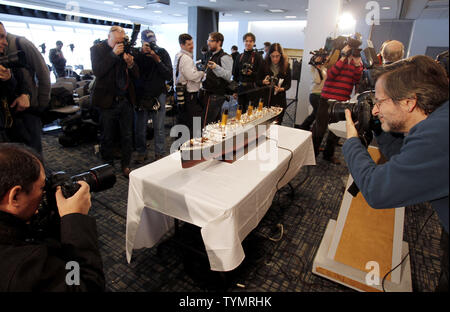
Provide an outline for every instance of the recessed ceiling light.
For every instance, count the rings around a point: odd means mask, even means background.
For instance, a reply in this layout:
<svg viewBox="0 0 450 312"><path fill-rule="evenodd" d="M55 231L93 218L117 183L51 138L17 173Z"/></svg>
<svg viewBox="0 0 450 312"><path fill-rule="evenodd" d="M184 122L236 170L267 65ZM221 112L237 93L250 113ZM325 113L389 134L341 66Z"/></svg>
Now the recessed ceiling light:
<svg viewBox="0 0 450 312"><path fill-rule="evenodd" d="M157 11L152 11L157 14L161 14L162 12L163 11L155 10Z"/></svg>
<svg viewBox="0 0 450 312"><path fill-rule="evenodd" d="M128 8L137 9L144 9L144 7L137 5L131 5L129 6L128 7Z"/></svg>
<svg viewBox="0 0 450 312"><path fill-rule="evenodd" d="M310 10L308 8L304 10L307 12Z"/></svg>
<svg viewBox="0 0 450 312"><path fill-rule="evenodd" d="M218 2L215 0L208 0L211 2Z"/></svg>
<svg viewBox="0 0 450 312"><path fill-rule="evenodd" d="M271 12L272 13L282 13L286 12L285 10L281 9L268 9L267 11Z"/></svg>
<svg viewBox="0 0 450 312"><path fill-rule="evenodd" d="M392 8L388 6L385 6L380 9L385 10L389 10Z"/></svg>
<svg viewBox="0 0 450 312"><path fill-rule="evenodd" d="M185 5L189 4L186 2L178 2L178 4Z"/></svg>
<svg viewBox="0 0 450 312"><path fill-rule="evenodd" d="M181 17L182 15L183 14L174 13L176 14L172 14L172 16L177 17Z"/></svg>
<svg viewBox="0 0 450 312"><path fill-rule="evenodd" d="M106 4L114 5L113 4L115 3L112 1L102 1Z"/></svg>
<svg viewBox="0 0 450 312"><path fill-rule="evenodd" d="M290 19L294 19L298 17L294 16L285 16L285 18Z"/></svg>
<svg viewBox="0 0 450 312"><path fill-rule="evenodd" d="M268 7L268 4L258 4L259 7Z"/></svg>
<svg viewBox="0 0 450 312"><path fill-rule="evenodd" d="M244 11L244 13L249 14L252 12L250 11Z"/></svg>

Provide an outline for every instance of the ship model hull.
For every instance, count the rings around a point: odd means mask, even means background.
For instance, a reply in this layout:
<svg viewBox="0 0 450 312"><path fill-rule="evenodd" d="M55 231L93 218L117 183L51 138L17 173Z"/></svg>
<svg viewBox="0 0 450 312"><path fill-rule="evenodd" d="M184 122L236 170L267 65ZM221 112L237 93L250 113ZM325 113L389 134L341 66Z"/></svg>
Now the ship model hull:
<svg viewBox="0 0 450 312"><path fill-rule="evenodd" d="M231 163L243 156L248 148L252 146L256 146L261 137L265 134L270 125L276 120L280 113L276 114L271 114L268 116L264 116L251 122L243 128L243 130L228 136L217 142L210 144L189 147L189 144L184 143L180 149L181 157L181 162L182 168L190 168L200 163L213 159L219 160Z"/></svg>

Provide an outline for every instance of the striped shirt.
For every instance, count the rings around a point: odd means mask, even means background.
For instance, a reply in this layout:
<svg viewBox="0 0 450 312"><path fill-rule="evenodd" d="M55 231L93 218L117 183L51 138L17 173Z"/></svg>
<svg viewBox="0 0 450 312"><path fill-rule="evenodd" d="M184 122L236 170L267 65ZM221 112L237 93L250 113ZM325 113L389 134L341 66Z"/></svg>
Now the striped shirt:
<svg viewBox="0 0 450 312"><path fill-rule="evenodd" d="M346 58L344 61L340 60L333 66L327 70L327 78L323 87L321 95L323 98L330 99L334 99L340 101L345 101L349 100L353 90L353 87L359 83L363 70L363 66L355 67L353 59L349 65Z"/></svg>

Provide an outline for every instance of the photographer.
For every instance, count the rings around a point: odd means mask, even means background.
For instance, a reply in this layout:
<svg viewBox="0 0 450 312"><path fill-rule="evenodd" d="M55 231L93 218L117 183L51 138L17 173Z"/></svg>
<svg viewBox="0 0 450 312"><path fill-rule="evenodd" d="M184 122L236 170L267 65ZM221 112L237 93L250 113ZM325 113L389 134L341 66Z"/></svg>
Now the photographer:
<svg viewBox="0 0 450 312"><path fill-rule="evenodd" d="M263 64L263 60L261 54L254 50L255 41L256 41L255 35L251 33L246 33L243 37L245 48L244 52L240 55L233 67L233 80L239 84L238 91L239 92L232 95L236 99L238 99L238 103L242 106L242 113L246 112L250 101L256 103L260 97L260 92L250 91L256 88L257 74L260 70ZM238 93L243 93L242 95L238 95Z"/></svg>
<svg viewBox="0 0 450 312"><path fill-rule="evenodd" d="M287 56L279 43L275 43L271 45L262 67L258 74L258 85L270 87L268 90L264 90L264 101L266 106L278 106L283 108L282 113L277 118L277 123L281 125L287 104L286 97L286 92L291 86L291 72Z"/></svg>
<svg viewBox="0 0 450 312"><path fill-rule="evenodd" d="M209 53L209 58L207 63L206 74L202 84L202 88L200 91L200 99L203 105L202 120L202 126L216 121L220 119L222 106L225 101L225 97L228 85L231 79L233 63L232 57L225 52L222 48L224 38L222 34L217 32L209 33L208 43Z"/></svg>
<svg viewBox="0 0 450 312"><path fill-rule="evenodd" d="M91 59L93 71L96 78L92 95L92 104L100 108L102 136L101 143L101 151L104 160L113 165L115 132L116 134L118 128L120 132L121 152L122 155L121 160L122 174L128 178L130 171L131 158L133 146L132 135L134 106L136 101L134 86L131 78L139 78L139 71L134 62L134 57L128 53L124 52L125 31L120 26L111 26L107 39L91 47Z"/></svg>
<svg viewBox="0 0 450 312"><path fill-rule="evenodd" d="M166 50L156 45L156 35L150 30L144 30L141 34L142 47L136 57L136 64L139 69L139 78L135 80L136 93L137 99L137 107L135 113L135 147L138 155L137 156L136 162L142 164L147 158L147 139L146 141L148 119L151 116L153 120L153 125L155 134L154 138L155 150L155 161L165 156L165 125L166 103L167 91L166 82L172 79L173 71L170 57Z"/></svg>
<svg viewBox="0 0 450 312"><path fill-rule="evenodd" d="M350 111L346 110L347 128L347 140L343 146L343 153L350 172L356 184L369 205L377 209L407 206L429 201L437 214L443 227L441 242L444 254L441 264L441 276L437 290L448 291L448 264L449 198L449 122L448 81L444 70L437 63L427 56L419 55L380 68L375 85L375 104L371 113L379 118L383 132L400 132L406 135L401 150L382 165L375 165L366 148L361 142L351 117Z"/></svg>
<svg viewBox="0 0 450 312"><path fill-rule="evenodd" d="M25 92L18 95L10 107L15 111L16 125L21 125L21 130L13 134L17 137L13 141L21 142L33 148L42 155L42 140L41 136L42 130L42 124L41 117L49 105L51 85L50 80L50 73L43 57L34 44L26 38L7 33L7 43L8 41L7 53L15 53L19 51L24 51L26 67L17 69L23 77L23 81L29 94Z"/></svg>
<svg viewBox="0 0 450 312"><path fill-rule="evenodd" d="M89 187L86 182L78 182L82 186L75 195L66 199L59 188L55 194L59 214L61 218L60 229L60 240L49 238L44 241L40 241L30 236L28 223L35 214L41 201L46 180L44 169L38 155L31 149L14 144L2 143L0 149L0 291L37 291L41 292L54 291L104 291L105 283L101 257L98 248L97 236L95 220L87 215L91 205ZM79 281L72 285L67 282L68 271L67 264L73 261L79 264Z"/></svg>
<svg viewBox="0 0 450 312"><path fill-rule="evenodd" d="M63 42L58 40L56 43L56 48L51 49L49 53L49 59L53 67L53 71L55 75L56 78L65 77L65 73L66 59L65 59L62 51L63 43Z"/></svg>
<svg viewBox="0 0 450 312"><path fill-rule="evenodd" d="M363 69L361 57L354 53L354 48L347 44L341 51L341 57L327 72L327 78L322 89L320 102L312 132L315 156L319 156L320 146L328 126L328 110L329 106L327 100L330 99L341 101L348 101L353 91L353 88L358 89L357 86L361 78ZM339 139L334 133L329 130L325 149L323 153L323 158L335 164L340 164L339 160L334 157L334 151Z"/></svg>
<svg viewBox="0 0 450 312"><path fill-rule="evenodd" d="M179 42L181 49L179 53L175 57L175 62L176 66L175 71L175 81L177 85L180 84L185 86L184 97L184 107L181 112L181 120L189 129L191 138L201 136L201 133L193 133L193 117L202 117L202 106L199 100L198 95L201 85L201 81L205 74L203 71L198 71L193 60L193 53L194 47L193 38L188 34L181 34L179 37Z"/></svg>
<svg viewBox="0 0 450 312"><path fill-rule="evenodd" d="M321 92L323 88L325 81L327 77L327 70L324 64L327 59L327 53L324 49L320 49L314 52L310 62L311 71L313 78L309 99L310 103L313 108L312 112L303 122L298 128L305 130L310 131L311 126L315 120L320 101Z"/></svg>

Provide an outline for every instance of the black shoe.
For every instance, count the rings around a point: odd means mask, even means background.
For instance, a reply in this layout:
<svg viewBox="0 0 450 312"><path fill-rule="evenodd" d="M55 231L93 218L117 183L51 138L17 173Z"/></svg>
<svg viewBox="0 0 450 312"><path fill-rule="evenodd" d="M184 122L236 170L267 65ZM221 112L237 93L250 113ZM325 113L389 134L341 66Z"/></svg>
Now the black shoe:
<svg viewBox="0 0 450 312"><path fill-rule="evenodd" d="M324 155L323 159L332 163L336 165L340 165L341 164L340 160L333 156L331 157L325 157Z"/></svg>

